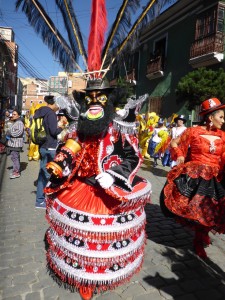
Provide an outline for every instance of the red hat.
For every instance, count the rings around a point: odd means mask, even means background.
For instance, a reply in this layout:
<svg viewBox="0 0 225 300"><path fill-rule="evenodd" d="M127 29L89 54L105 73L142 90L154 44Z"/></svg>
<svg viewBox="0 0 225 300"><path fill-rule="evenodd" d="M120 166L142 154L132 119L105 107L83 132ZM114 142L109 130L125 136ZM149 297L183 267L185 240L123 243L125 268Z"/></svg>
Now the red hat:
<svg viewBox="0 0 225 300"><path fill-rule="evenodd" d="M203 115L210 113L214 111L219 110L225 108L225 104L220 104L222 103L218 100L220 99L215 98L209 98L211 99L204 100L201 105L199 114L200 116Z"/></svg>

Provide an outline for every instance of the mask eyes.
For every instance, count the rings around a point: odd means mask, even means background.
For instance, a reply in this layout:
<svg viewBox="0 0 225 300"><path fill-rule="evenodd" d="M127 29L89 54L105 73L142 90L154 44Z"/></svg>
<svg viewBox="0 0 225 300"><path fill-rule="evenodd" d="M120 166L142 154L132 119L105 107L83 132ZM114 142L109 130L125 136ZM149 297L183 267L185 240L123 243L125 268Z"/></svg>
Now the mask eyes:
<svg viewBox="0 0 225 300"><path fill-rule="evenodd" d="M103 94L96 97L93 97L93 98L89 96L85 96L85 100L88 106L89 104L90 106L91 102L95 102L93 101L101 103L103 106L107 101L107 96Z"/></svg>
<svg viewBox="0 0 225 300"><path fill-rule="evenodd" d="M105 104L107 101L107 96L105 95L101 95L97 97L97 101L101 103L101 104Z"/></svg>
<svg viewBox="0 0 225 300"><path fill-rule="evenodd" d="M90 104L92 102L92 98L88 96L85 96L85 100L87 104Z"/></svg>

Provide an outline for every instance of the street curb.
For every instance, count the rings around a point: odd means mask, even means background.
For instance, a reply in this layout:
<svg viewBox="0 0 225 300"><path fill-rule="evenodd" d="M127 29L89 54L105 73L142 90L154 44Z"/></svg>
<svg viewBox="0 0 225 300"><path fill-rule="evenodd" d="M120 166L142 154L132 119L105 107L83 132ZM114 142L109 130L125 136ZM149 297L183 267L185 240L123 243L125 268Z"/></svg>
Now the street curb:
<svg viewBox="0 0 225 300"><path fill-rule="evenodd" d="M1 192L2 183L4 175L5 168L7 156L6 153L2 153L4 154L1 154L0 167L0 190Z"/></svg>

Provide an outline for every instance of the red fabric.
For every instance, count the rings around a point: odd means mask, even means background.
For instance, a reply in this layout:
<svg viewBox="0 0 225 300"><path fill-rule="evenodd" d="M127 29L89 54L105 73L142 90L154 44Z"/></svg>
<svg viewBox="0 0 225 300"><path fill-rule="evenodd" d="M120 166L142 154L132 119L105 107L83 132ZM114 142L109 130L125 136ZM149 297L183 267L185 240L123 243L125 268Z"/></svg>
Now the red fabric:
<svg viewBox="0 0 225 300"><path fill-rule="evenodd" d="M4 153L6 151L6 147L2 144L0 142L0 153Z"/></svg>
<svg viewBox="0 0 225 300"><path fill-rule="evenodd" d="M181 173L186 174L193 178L198 178L200 176L206 180L210 179L217 175L220 167L212 166L207 166L194 162L189 162L184 165L183 164L179 165L171 170L168 174L168 183L165 187L164 191L165 197L165 203L168 209L178 216L192 220L198 221L201 224L205 226L214 227L222 226L221 231L225 230L225 199L219 203L209 198L208 199L203 196L196 195L191 199L180 194L173 180L178 177Z"/></svg>
<svg viewBox="0 0 225 300"><path fill-rule="evenodd" d="M222 130L209 131L200 126L196 127L187 128L181 136L180 140L179 147L172 150L174 151L177 157L182 156L186 157L187 155L189 146L191 147L190 160L194 161L198 161L200 163L219 166L221 162L222 158L221 156L225 147L225 134ZM211 135L218 137L218 139L214 141L217 150L213 154L209 152L210 146L210 142L207 138L202 136L206 136Z"/></svg>
<svg viewBox="0 0 225 300"><path fill-rule="evenodd" d="M97 189L80 181L75 180L72 186L61 192L58 196L59 200L66 205L72 208L76 208L78 210L94 214L113 214L114 210L121 202L110 196L105 193L103 189Z"/></svg>
<svg viewBox="0 0 225 300"><path fill-rule="evenodd" d="M173 161L176 161L178 157L178 147L172 147L174 148L170 148L170 152L171 158Z"/></svg>
<svg viewBox="0 0 225 300"><path fill-rule="evenodd" d="M200 195L196 195L191 199L180 194L174 182L174 180L182 174L186 174L192 178L197 178L201 177L206 180L210 180L214 177L217 178L222 164L222 155L224 152L224 147L225 143L224 134L221 130L212 131L208 131L199 126L194 128L189 128L182 134L179 146L176 150L177 155L186 157L190 145L190 161L184 164L181 164L172 169L168 174L168 183L164 189L166 207L176 215L183 218L196 221L205 226L213 228L219 232L225 232L225 198L218 202ZM210 154L210 141L200 135L213 135L220 138L214 141L216 147L214 152Z"/></svg>
<svg viewBox="0 0 225 300"><path fill-rule="evenodd" d="M168 136L167 141L166 139L165 143L163 143L161 148L160 151L162 153L163 153L167 150L170 145L171 140L171 136Z"/></svg>
<svg viewBox="0 0 225 300"><path fill-rule="evenodd" d="M107 29L107 13L105 5L105 0L92 0L92 13L91 18L90 33L88 43L88 69L89 71L93 71L100 70L101 66L101 53L103 46L105 33Z"/></svg>

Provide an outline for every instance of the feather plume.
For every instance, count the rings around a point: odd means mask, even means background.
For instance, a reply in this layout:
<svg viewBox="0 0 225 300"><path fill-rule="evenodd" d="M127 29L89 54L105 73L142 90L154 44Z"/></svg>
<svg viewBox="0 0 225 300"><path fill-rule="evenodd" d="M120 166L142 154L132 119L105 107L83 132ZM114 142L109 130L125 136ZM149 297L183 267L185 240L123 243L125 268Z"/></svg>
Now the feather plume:
<svg viewBox="0 0 225 300"><path fill-rule="evenodd" d="M148 11L141 22L138 27L138 31L140 31L149 23L153 20L156 19L161 12L164 6L171 4L171 0L156 0L154 4L152 5L151 10L148 10ZM147 4L144 9L145 10L148 6L148 4Z"/></svg>
<svg viewBox="0 0 225 300"><path fill-rule="evenodd" d="M112 51L112 49L116 48L125 38L128 33L131 26L131 17L133 13L134 15L136 11L140 6L140 0L124 0L118 12L115 20L109 32L107 40L103 50L103 53L102 68L106 57L108 53L108 51Z"/></svg>
<svg viewBox="0 0 225 300"><path fill-rule="evenodd" d="M133 25L132 24L133 17L140 5L140 0L123 0L115 20L109 33L107 41L104 47L104 39L107 27L107 14L105 0L92 0L92 8L90 30L88 42L88 58L85 49L80 28L72 4L72 0L55 0L56 3L62 15L67 32L69 42L66 41L57 29L55 25L44 9L39 0L15 0L17 11L20 6L22 10L26 15L29 22L34 29L51 51L54 57L58 59L65 71L72 72L77 69L84 75L83 71L77 63L79 57L81 54L85 63L88 59L87 67L88 72L103 78L115 60L124 59L124 54L126 50L132 51L137 45L138 37L142 27L146 25L146 22L152 21L161 11L166 4L171 4L171 0L148 0L142 12ZM108 67L102 70L105 60L109 63ZM104 72L104 76L99 74Z"/></svg>
<svg viewBox="0 0 225 300"><path fill-rule="evenodd" d="M80 68L78 64L76 63L77 57L76 53L74 53L65 40L59 32L55 26L52 20L51 20L38 0L16 0L16 9L17 11L22 4L22 11L27 15L28 21L37 33L41 36L43 41L49 48L53 54L55 58L59 59L60 62L66 71L70 71L73 69L78 69L83 72Z"/></svg>
<svg viewBox="0 0 225 300"><path fill-rule="evenodd" d="M101 52L103 47L105 34L107 29L107 13L106 9L105 0L92 0L92 9L91 16L90 33L88 43L88 70L89 72L93 71L100 70L101 66Z"/></svg>
<svg viewBox="0 0 225 300"><path fill-rule="evenodd" d="M85 65L87 65L86 60L87 62L87 54L84 45L83 40L78 22L72 5L71 0L56 0L56 3L60 10L62 14L65 26L67 30L69 41L74 54L78 52L82 55Z"/></svg>
<svg viewBox="0 0 225 300"><path fill-rule="evenodd" d="M150 0L132 27L130 31L127 35L126 37L120 45L116 50L114 54L113 60L112 58L109 68L111 66L116 58L116 56L120 54L120 53L124 48L129 40L130 40L133 35L133 34L137 32L138 26L140 26L141 22L143 21L147 14L154 4L154 3L158 1L159 0Z"/></svg>

